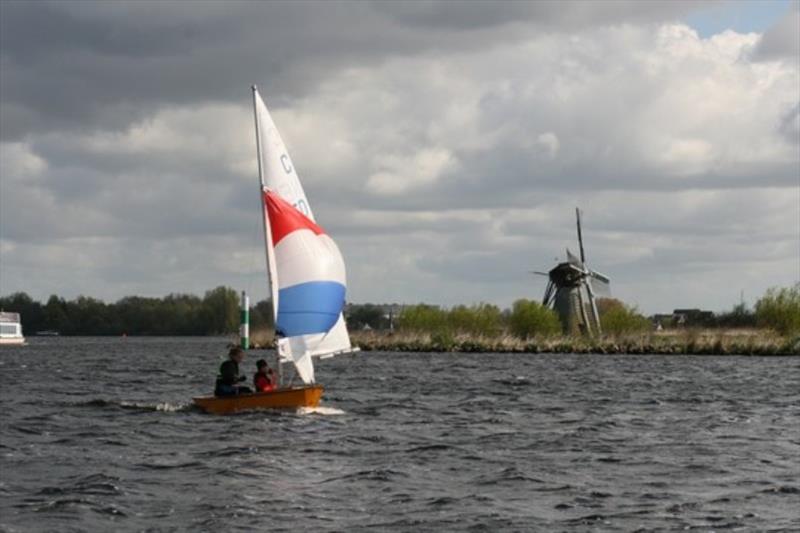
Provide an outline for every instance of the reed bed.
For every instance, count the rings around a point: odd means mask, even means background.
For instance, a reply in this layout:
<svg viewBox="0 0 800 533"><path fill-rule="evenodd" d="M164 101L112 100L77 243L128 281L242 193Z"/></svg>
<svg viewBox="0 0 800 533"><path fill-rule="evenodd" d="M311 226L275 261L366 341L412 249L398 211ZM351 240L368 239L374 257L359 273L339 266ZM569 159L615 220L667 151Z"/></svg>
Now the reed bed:
<svg viewBox="0 0 800 533"><path fill-rule="evenodd" d="M389 333L379 332L352 332L351 337L353 344L366 351L500 353L652 354L661 355L800 355L800 338L783 337L770 331L753 330L688 330L605 336L598 338L576 337L538 337L523 339L510 335L503 335L491 337L459 334L455 335L402 332Z"/></svg>
<svg viewBox="0 0 800 533"><path fill-rule="evenodd" d="M608 335L597 338L573 336L547 336L522 339L510 334L491 336L467 334L363 331L350 332L352 343L364 351L496 353L567 353L590 354L713 355L800 355L800 337L784 337L770 330L744 329L687 329L619 335ZM250 340L252 348L271 348L273 344L273 332L261 330L253 333Z"/></svg>

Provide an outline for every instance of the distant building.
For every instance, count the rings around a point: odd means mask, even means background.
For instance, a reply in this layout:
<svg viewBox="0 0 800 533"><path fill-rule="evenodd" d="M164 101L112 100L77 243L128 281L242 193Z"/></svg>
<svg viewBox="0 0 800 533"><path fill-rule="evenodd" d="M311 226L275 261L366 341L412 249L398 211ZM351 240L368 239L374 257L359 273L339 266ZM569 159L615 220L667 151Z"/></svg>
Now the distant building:
<svg viewBox="0 0 800 533"><path fill-rule="evenodd" d="M677 324L684 327L692 327L713 325L714 317L714 313L711 311L706 311L698 309L674 309L673 314L676 318Z"/></svg>
<svg viewBox="0 0 800 533"><path fill-rule="evenodd" d="M390 304L386 305L382 305L381 307L384 317L388 323L388 327L389 331L394 331L397 319L402 312L404 306L397 304Z"/></svg>
<svg viewBox="0 0 800 533"><path fill-rule="evenodd" d="M713 312L694 308L692 309L676 309L670 314L657 314L653 315L652 320L656 327L660 326L663 328L688 327L706 327L714 325L715 317Z"/></svg>
<svg viewBox="0 0 800 533"><path fill-rule="evenodd" d="M393 331L396 326L397 320L405 306L398 304L357 304L349 303L345 305L344 315L350 328L356 330L362 330Z"/></svg>

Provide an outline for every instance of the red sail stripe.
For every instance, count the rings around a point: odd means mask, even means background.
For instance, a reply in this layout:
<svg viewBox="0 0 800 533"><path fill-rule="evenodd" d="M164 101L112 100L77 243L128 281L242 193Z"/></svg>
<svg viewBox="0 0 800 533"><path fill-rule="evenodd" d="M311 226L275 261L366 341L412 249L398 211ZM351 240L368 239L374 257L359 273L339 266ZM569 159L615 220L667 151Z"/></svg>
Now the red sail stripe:
<svg viewBox="0 0 800 533"><path fill-rule="evenodd" d="M271 191L264 191L264 198L268 217L272 234L273 246L276 246L284 237L293 232L302 229L308 229L318 235L326 233L323 229L286 201L277 194Z"/></svg>

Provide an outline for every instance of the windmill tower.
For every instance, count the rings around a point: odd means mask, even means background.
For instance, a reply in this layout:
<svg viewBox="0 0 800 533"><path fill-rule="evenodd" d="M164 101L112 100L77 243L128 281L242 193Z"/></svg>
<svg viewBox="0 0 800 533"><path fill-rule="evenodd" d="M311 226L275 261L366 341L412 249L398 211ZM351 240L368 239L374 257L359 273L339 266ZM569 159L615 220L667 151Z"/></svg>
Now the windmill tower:
<svg viewBox="0 0 800 533"><path fill-rule="evenodd" d="M577 231L580 257L576 257L567 249L567 260L557 265L547 273L539 272L533 273L548 276L549 280L544 294L543 305L553 308L557 313L566 334L576 330L592 336L602 333L596 302L597 293L608 294L610 281L608 277L587 267L582 235L581 220L581 211L576 207Z"/></svg>

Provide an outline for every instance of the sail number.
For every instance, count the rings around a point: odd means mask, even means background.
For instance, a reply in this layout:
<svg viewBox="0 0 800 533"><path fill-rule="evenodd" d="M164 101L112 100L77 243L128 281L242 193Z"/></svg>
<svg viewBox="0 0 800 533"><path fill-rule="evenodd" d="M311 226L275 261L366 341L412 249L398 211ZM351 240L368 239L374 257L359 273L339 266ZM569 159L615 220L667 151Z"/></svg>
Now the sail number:
<svg viewBox="0 0 800 533"><path fill-rule="evenodd" d="M281 154L280 159L281 163L284 170L287 174L291 174L292 170L292 169L289 158L287 154Z"/></svg>
<svg viewBox="0 0 800 533"><path fill-rule="evenodd" d="M288 155L284 153L279 158L282 166L286 174L291 174L293 170ZM300 199L292 205L299 211L308 217L310 215L308 205L304 199Z"/></svg>
<svg viewBox="0 0 800 533"><path fill-rule="evenodd" d="M308 207L306 203L303 199L299 199L293 206L299 211L304 214L304 215L309 216L309 211Z"/></svg>

